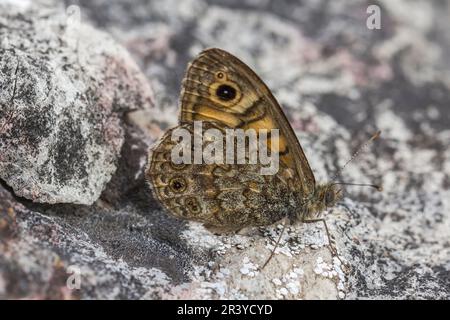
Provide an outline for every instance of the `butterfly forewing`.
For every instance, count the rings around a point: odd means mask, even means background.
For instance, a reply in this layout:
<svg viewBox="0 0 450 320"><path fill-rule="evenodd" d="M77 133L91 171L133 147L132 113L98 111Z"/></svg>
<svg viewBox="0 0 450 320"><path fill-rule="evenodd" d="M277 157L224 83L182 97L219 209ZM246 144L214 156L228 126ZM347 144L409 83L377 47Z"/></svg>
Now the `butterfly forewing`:
<svg viewBox="0 0 450 320"><path fill-rule="evenodd" d="M281 108L263 81L244 63L229 53L215 48L203 51L189 66L183 84L181 99L181 106L180 123L190 123L198 120L215 122L225 128L255 129L258 133L258 129L279 129L279 153L281 162L285 165L287 172L280 172L286 179L291 181L291 186L299 190L305 197L314 191L315 179L307 160L295 134ZM270 139L267 144L270 146Z"/></svg>

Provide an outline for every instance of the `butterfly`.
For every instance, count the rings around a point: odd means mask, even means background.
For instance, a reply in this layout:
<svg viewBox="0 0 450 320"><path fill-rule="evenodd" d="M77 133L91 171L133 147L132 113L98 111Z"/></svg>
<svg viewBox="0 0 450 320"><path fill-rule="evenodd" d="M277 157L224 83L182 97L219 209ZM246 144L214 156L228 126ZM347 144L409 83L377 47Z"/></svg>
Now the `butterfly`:
<svg viewBox="0 0 450 320"><path fill-rule="evenodd" d="M338 183L333 182L318 184L295 133L278 103L269 89L250 67L233 55L218 48L203 50L188 66L181 90L179 125L167 131L149 154L148 164L145 175L154 196L168 212L177 217L202 223L211 230L217 232L234 232L246 227L271 225L283 219L291 223L323 221L328 235L328 228L320 215L325 209L333 207L343 196ZM269 151L279 153L279 167L277 173L270 175L260 175L261 164L213 163L173 163L172 152L179 141L173 138L174 130L183 129L195 136L194 123L202 120L203 130L215 129L222 133L229 129L256 130L254 131L278 129L279 134L276 148L270 136L266 143ZM201 146L206 147L210 142L204 139ZM195 148L192 141L190 147Z"/></svg>

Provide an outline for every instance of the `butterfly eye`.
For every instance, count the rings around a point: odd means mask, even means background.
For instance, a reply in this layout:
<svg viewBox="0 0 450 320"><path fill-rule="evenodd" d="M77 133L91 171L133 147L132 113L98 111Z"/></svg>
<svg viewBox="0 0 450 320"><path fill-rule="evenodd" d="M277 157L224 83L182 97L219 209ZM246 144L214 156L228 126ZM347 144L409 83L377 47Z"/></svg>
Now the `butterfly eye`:
<svg viewBox="0 0 450 320"><path fill-rule="evenodd" d="M216 94L219 98L220 99L224 101L228 101L233 100L236 96L236 89L227 84L223 84L216 88Z"/></svg>
<svg viewBox="0 0 450 320"><path fill-rule="evenodd" d="M178 192L176 193L183 192L186 188L186 183L184 179L180 177L177 177L170 180L169 185L170 189L174 192Z"/></svg>
<svg viewBox="0 0 450 320"><path fill-rule="evenodd" d="M334 194L333 190L328 190L325 195L325 201L327 205L332 203L334 200Z"/></svg>

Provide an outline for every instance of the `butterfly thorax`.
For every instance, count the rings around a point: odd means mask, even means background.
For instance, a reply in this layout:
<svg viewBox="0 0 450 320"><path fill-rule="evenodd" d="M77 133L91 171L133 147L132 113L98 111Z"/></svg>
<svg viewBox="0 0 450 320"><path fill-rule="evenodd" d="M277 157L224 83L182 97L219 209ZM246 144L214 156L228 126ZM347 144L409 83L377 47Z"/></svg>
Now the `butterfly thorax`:
<svg viewBox="0 0 450 320"><path fill-rule="evenodd" d="M329 208L333 207L342 197L341 190L337 188L333 183L326 183L328 184L317 185L311 195L303 200L302 205L299 207L301 208L297 213L296 219L301 221L315 219L319 218L322 212Z"/></svg>

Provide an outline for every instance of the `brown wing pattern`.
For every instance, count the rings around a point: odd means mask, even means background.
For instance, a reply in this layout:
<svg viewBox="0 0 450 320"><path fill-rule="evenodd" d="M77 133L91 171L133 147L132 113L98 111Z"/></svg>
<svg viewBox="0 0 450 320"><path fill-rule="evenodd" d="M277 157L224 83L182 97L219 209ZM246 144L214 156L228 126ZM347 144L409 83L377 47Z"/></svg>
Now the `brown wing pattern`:
<svg viewBox="0 0 450 320"><path fill-rule="evenodd" d="M172 162L171 153L176 143L170 139L173 131L182 128L194 134L193 125L188 123L169 130L151 152L148 167L146 171L146 178L150 183L153 194L166 209L174 215L180 218L201 222L211 229L221 232L235 231L248 226L269 225L287 216L295 213L299 198L294 195L285 183L281 183L277 175L260 175L261 165L195 164L185 164L177 165ZM216 127L211 123L205 123L205 129ZM211 142L204 141L203 148Z"/></svg>
<svg viewBox="0 0 450 320"><path fill-rule="evenodd" d="M215 122L224 128L261 129L280 129L279 146L280 161L285 165L286 169L282 174L291 186L305 195L312 193L315 187L315 179L307 160L294 132L279 105L264 82L244 63L229 53L219 49L214 48L203 51L188 67L187 73L182 85L180 123L184 124L199 120ZM267 144L270 148L270 139Z"/></svg>

